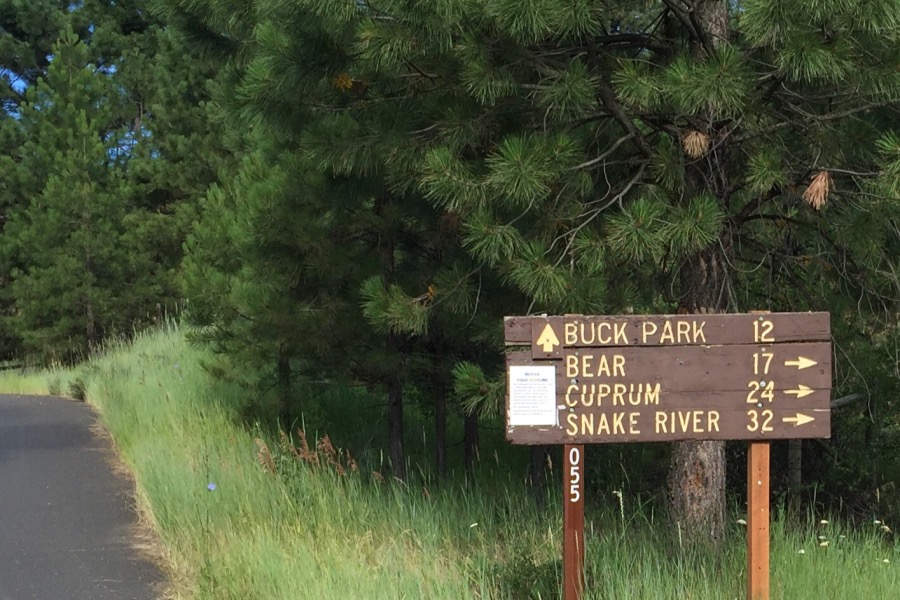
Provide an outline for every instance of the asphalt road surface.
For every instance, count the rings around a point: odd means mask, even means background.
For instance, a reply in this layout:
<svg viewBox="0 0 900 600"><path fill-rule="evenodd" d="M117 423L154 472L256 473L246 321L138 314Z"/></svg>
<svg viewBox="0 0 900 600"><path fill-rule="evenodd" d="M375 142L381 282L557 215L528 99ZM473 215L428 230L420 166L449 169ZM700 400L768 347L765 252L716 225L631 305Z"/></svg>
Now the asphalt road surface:
<svg viewBox="0 0 900 600"><path fill-rule="evenodd" d="M160 571L137 549L136 520L131 483L124 476L113 474L115 458L109 441L91 430L98 420L88 405L59 398L0 395L0 600L154 600L159 598L164 580Z"/></svg>

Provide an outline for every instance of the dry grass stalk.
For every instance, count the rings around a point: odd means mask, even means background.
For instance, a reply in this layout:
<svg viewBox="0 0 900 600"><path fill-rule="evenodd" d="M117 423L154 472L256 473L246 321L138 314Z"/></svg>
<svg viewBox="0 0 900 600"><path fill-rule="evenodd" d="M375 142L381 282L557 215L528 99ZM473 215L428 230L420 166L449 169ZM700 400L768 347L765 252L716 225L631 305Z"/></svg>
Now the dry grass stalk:
<svg viewBox="0 0 900 600"><path fill-rule="evenodd" d="M256 438L255 441L258 449L257 458L258 463L268 472L274 474L276 473L276 467L274 459L265 441L260 438Z"/></svg>
<svg viewBox="0 0 900 600"><path fill-rule="evenodd" d="M827 200L829 195L832 184L832 179L829 173L823 170L814 175L809 185L803 194L803 199L816 210L820 210Z"/></svg>
<svg viewBox="0 0 900 600"><path fill-rule="evenodd" d="M354 473L358 472L358 466L355 460L352 456L349 450L345 450L345 462L350 471Z"/></svg>
<svg viewBox="0 0 900 600"><path fill-rule="evenodd" d="M345 475L345 470L340 461L340 455L334 447L327 434L322 438L320 439L317 445L318 451L324 456L327 463L332 466L339 475Z"/></svg>
<svg viewBox="0 0 900 600"><path fill-rule="evenodd" d="M682 143L685 153L692 158L698 158L704 155L707 151L710 144L710 140L709 136L699 131L692 130L685 133L682 139Z"/></svg>
<svg viewBox="0 0 900 600"><path fill-rule="evenodd" d="M301 429L298 429L298 436L300 440L300 446L296 447L296 453L294 454L298 459L311 465L319 465L319 459L318 454L310 449L307 441L305 432Z"/></svg>

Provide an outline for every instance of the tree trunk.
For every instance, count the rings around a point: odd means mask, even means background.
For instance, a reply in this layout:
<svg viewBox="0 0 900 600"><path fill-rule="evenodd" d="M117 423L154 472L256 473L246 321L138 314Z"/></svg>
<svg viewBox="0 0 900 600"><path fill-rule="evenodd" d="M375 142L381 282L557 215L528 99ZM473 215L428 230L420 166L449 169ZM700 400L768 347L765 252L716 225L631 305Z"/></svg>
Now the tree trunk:
<svg viewBox="0 0 900 600"><path fill-rule="evenodd" d="M289 354L284 343L279 343L277 353L276 369L277 399L278 404L277 409L277 415L279 419L286 428L290 430L292 426L291 420L292 414L291 408L292 378L292 374Z"/></svg>
<svg viewBox="0 0 900 600"><path fill-rule="evenodd" d="M795 512L799 512L800 502L800 492L802 484L802 440L798 439L788 440L787 480L789 503L790 509Z"/></svg>
<svg viewBox="0 0 900 600"><path fill-rule="evenodd" d="M448 475L447 464L447 454L448 450L447 435L447 413L448 409L447 404L447 391L445 387L438 385L435 389L435 465L437 473L440 479L446 480Z"/></svg>
<svg viewBox="0 0 900 600"><path fill-rule="evenodd" d="M399 336L390 330L386 335L385 346L388 356L393 359L394 368L387 367L382 375L388 398L388 443L392 474L396 478L403 481L407 478L403 437L404 433L403 416L403 381L400 371L402 349ZM376 215L382 219L382 226L377 245L379 252L382 284L387 288L395 281L395 242L392 235L387 208L391 198L386 194L376 199L374 209Z"/></svg>
<svg viewBox="0 0 900 600"><path fill-rule="evenodd" d="M477 414L473 413L465 415L464 428L464 462L467 479L473 480L474 470L475 464L478 458L479 450L479 427Z"/></svg>
<svg viewBox="0 0 900 600"><path fill-rule="evenodd" d="M546 495L547 481L546 472L547 468L548 450L547 446L539 445L531 446L531 458L529 466L528 479L532 492L533 497L537 506L543 507Z"/></svg>
<svg viewBox="0 0 900 600"><path fill-rule="evenodd" d="M791 494L795 494L799 491L802 484L802 439L788 440L788 488Z"/></svg>
<svg viewBox="0 0 900 600"><path fill-rule="evenodd" d="M673 519L682 539L691 545L701 542L711 543L715 545L721 542L724 534L725 502L725 444L720 441L687 441L674 443L670 475Z"/></svg>
<svg viewBox="0 0 900 600"><path fill-rule="evenodd" d="M699 542L719 544L724 536L725 502L725 447L723 441L689 441L675 443L669 477L672 517L683 539L692 544ZM726 231L716 243L687 260L680 269L680 288L679 313L723 313L731 304L728 261L731 242ZM694 5L696 33L693 52L696 60L704 60L708 52L725 44L729 38L728 6L725 0L698 0ZM706 192L721 199L728 184L717 172L724 156L717 154L708 156L709 166L699 161L687 175L687 180L694 193ZM715 115L708 115L710 122L715 122Z"/></svg>
<svg viewBox="0 0 900 600"><path fill-rule="evenodd" d="M701 541L717 544L723 539L725 512L725 449L723 441L687 441L675 443L669 477L672 517L683 539L692 544ZM680 274L682 295L679 312L704 314L724 311L730 298L727 276L727 258L724 250L729 244L717 244L699 253L683 265Z"/></svg>
<svg viewBox="0 0 900 600"><path fill-rule="evenodd" d="M394 378L387 383L388 403L388 425L389 453L391 464L392 476L404 482L407 476L403 438L404 431L403 420L403 390L399 379Z"/></svg>

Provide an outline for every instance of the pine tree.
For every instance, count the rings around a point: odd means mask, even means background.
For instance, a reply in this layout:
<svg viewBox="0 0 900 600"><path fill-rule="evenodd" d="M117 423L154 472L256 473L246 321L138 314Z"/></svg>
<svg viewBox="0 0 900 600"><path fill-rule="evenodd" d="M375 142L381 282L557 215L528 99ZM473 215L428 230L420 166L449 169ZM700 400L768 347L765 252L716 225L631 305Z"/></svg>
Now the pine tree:
<svg viewBox="0 0 900 600"><path fill-rule="evenodd" d="M389 165L385 178L395 182L413 161L423 195L436 207L461 218L461 243L471 256L533 300L534 311L591 312L628 309L697 312L830 305L846 284L871 297L879 290L868 281L895 257L865 240L879 229L849 233L848 226L865 222L873 209L892 216L889 197L867 190L884 163L875 152L881 115L898 101L898 15L890 3L797 2L789 11L781 1L746 2L737 7L721 1L597 5L586 2L437 2L424 6L396 1L330 12L322 18L333 31L354 30L352 41L340 48L358 53L346 72L353 85L365 89L365 108L352 116L371 123L374 105L413 114L393 150L398 168ZM722 443L677 444L672 466L673 515L694 538L720 540L724 515L724 455ZM759 271L744 272L734 264L783 263L788 239L793 255L814 256L844 277L829 289L816 288L809 262L791 266L784 279L802 287L803 300L782 303L772 287L759 296Z"/></svg>
<svg viewBox="0 0 900 600"><path fill-rule="evenodd" d="M210 63L184 59L185 53L148 14L143 1L88 0L78 4L50 2L29 3L13 2L0 6L5 34L0 45L0 59L5 79L5 110L0 113L0 155L6 177L0 189L0 208L4 215L2 278L9 283L14 273L19 286L4 285L3 356L13 356L24 351L46 357L73 356L104 334L128 334L178 305L177 273L184 238L194 214L195 203L228 155L221 147L219 128L206 119ZM75 252L75 240L64 241L58 232L82 222L92 231L100 219L113 227L106 238L78 242L98 247L82 250L94 265L79 275L55 256L54 242ZM60 305L52 298L86 297L118 281L112 297ZM66 74L54 68L58 46L50 46L62 35L71 60ZM98 320L93 326L82 323L83 334L66 334L90 312ZM54 232L49 247L32 238L43 228ZM88 285L91 294L74 289ZM61 338L65 347L54 347Z"/></svg>
<svg viewBox="0 0 900 600"><path fill-rule="evenodd" d="M898 15L892 0L866 2L754 0L737 5L720 0L593 3L587 0L383 2L260 2L242 7L171 1L186 10L181 22L208 25L207 47L229 49L244 68L232 95L243 114L281 133L287 146L298 149L320 173L361 182L379 192L365 208L377 219L385 194L405 220L433 210L418 226L432 234L443 217L455 221L460 258L441 270L419 264L429 279L456 273L460 285L437 286L431 302L414 302L424 295L412 285L392 282L383 263L379 279L365 287L368 319L412 340L454 312L441 302L442 290L466 289L465 279L475 271L501 299L487 305L514 312L695 312L836 307L853 294L884 305L895 254L887 242L896 207L883 178L894 150L891 134L882 134L898 98ZM672 471L673 516L693 539L721 539L724 514L724 454L720 442L676 445ZM457 370L458 393L471 399L478 369Z"/></svg>
<svg viewBox="0 0 900 600"><path fill-rule="evenodd" d="M129 324L116 319L118 290L124 290L128 281L120 242L124 207L118 196L122 176L117 161L118 148L108 140L106 125L117 105L115 88L89 61L87 48L70 29L53 48L54 58L44 77L26 91L27 102L20 107L20 124L25 142L9 172L15 174L23 201L13 208L4 231L7 264L14 265L10 292L17 309L12 320L27 349L42 356L66 359L100 340L104 333L125 330Z"/></svg>

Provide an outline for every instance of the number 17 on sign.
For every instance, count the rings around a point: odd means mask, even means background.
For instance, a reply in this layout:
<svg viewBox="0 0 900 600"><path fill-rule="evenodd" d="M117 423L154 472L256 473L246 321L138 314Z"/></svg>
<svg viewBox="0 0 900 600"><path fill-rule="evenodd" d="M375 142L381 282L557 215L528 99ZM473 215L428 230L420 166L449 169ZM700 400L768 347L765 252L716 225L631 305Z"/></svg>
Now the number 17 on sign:
<svg viewBox="0 0 900 600"><path fill-rule="evenodd" d="M563 480L564 510L563 518L564 534L563 540L564 600L582 600L585 585L584 576L584 465L584 445L565 444L563 448L564 457Z"/></svg>

